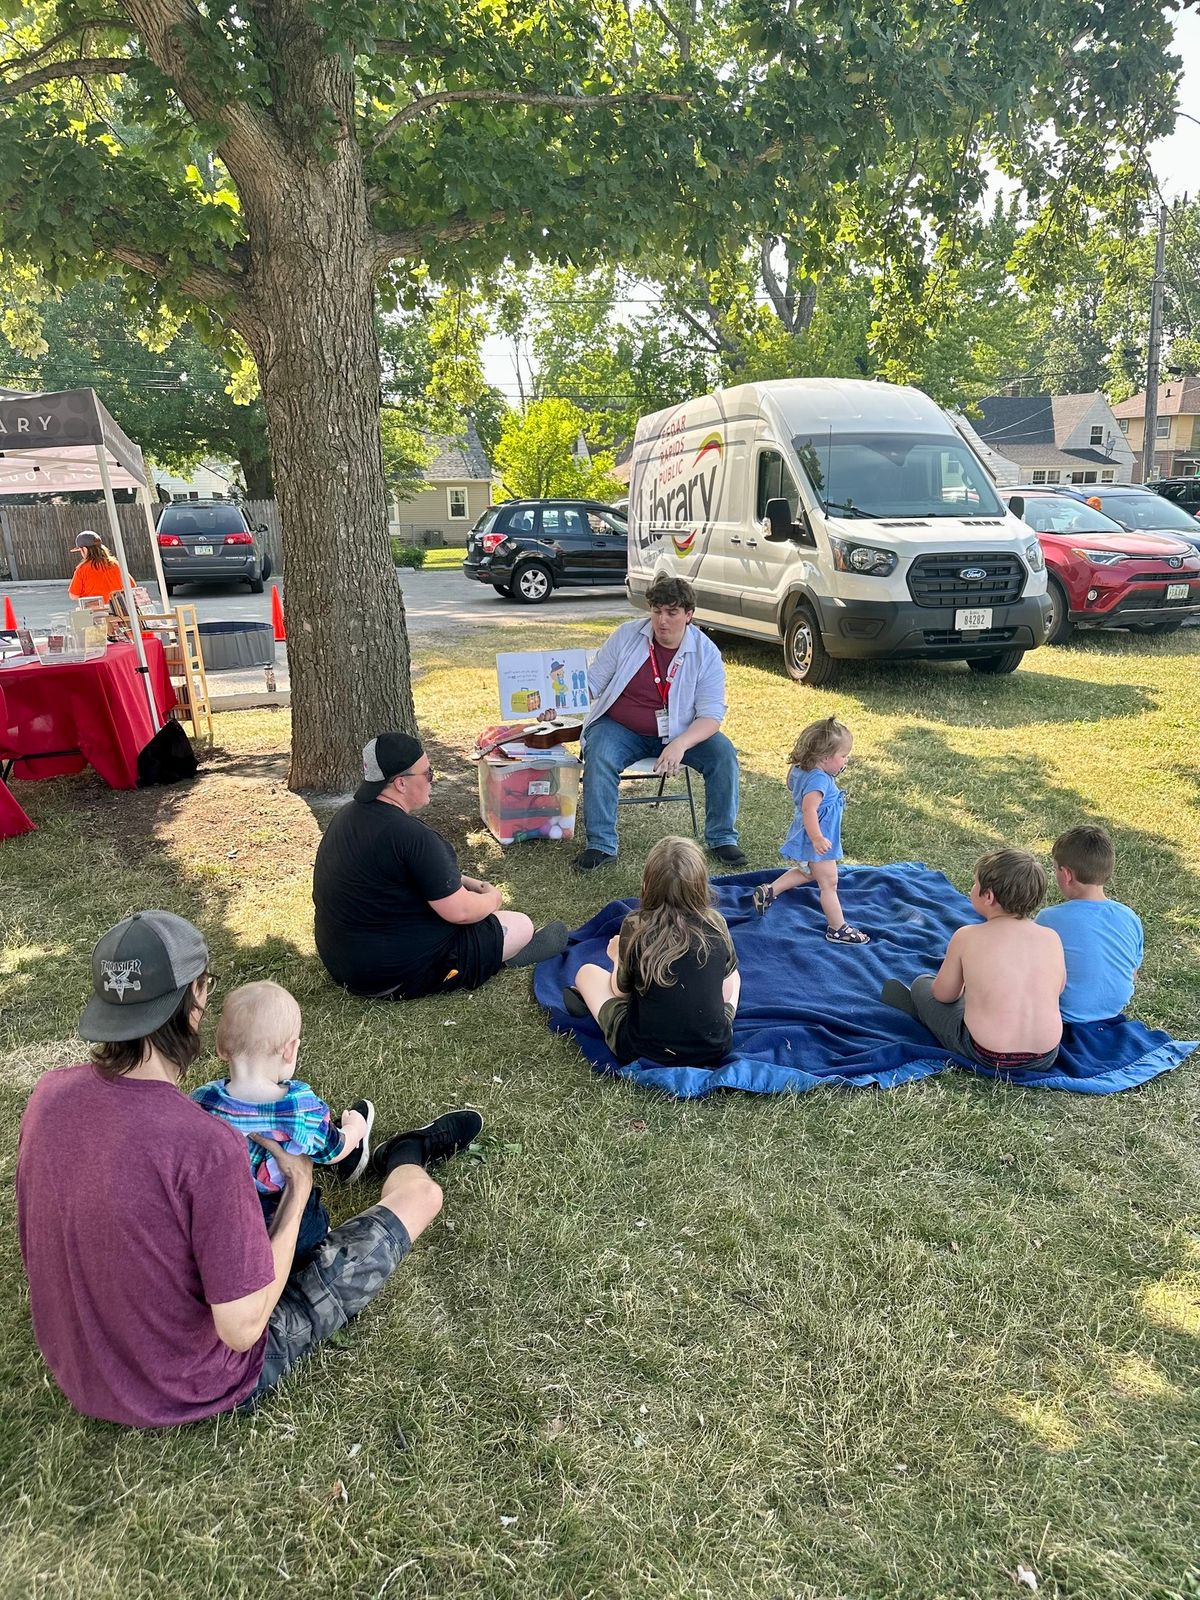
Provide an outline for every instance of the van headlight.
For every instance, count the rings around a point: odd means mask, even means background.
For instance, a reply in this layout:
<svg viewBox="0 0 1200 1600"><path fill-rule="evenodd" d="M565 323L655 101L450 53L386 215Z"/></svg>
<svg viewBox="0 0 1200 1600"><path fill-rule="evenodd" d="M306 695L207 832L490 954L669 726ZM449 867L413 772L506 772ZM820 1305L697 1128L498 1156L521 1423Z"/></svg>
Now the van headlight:
<svg viewBox="0 0 1200 1600"><path fill-rule="evenodd" d="M865 575L888 576L895 571L898 563L898 554L890 549L861 544L840 538L830 537L835 570Z"/></svg>
<svg viewBox="0 0 1200 1600"><path fill-rule="evenodd" d="M1026 560L1031 572L1037 573L1045 570L1045 562L1043 552L1039 541L1035 539L1027 543L1024 550Z"/></svg>

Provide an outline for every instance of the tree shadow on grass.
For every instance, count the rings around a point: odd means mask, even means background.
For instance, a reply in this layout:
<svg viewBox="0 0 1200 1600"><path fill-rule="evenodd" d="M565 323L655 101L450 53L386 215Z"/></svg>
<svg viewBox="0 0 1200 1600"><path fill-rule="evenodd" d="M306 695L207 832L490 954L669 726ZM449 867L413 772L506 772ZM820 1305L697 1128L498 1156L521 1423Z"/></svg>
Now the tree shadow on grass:
<svg viewBox="0 0 1200 1600"><path fill-rule="evenodd" d="M844 662L830 692L858 699L877 715L930 714L946 724L1003 728L1033 723L1086 722L1136 717L1157 707L1152 691L1145 685L1069 680L1036 669L1038 653L1033 651L1016 674L995 676L974 674L964 663ZM784 670L779 649L739 638L718 635L719 646L726 664L767 670L782 677ZM805 692L802 685L796 685L797 696Z"/></svg>

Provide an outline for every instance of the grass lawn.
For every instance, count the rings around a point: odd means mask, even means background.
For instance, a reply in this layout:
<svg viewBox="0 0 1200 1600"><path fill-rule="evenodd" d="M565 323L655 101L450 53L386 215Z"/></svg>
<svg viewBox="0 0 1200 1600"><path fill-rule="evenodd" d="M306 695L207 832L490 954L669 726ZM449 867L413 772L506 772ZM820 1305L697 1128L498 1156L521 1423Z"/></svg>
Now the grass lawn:
<svg viewBox="0 0 1200 1600"><path fill-rule="evenodd" d="M426 552L424 562L421 571L440 571L459 570L466 556L466 546L459 547L429 548Z"/></svg>
<svg viewBox="0 0 1200 1600"><path fill-rule="evenodd" d="M75 1417L46 1378L32 1342L13 1228L4 1229L0 1367L0 1596L118 1598L294 1596L706 1600L978 1600L1018 1595L1017 1566L1034 1572L1041 1594L1088 1600L1195 1600L1200 1592L1200 1101L1193 1062L1139 1091L1101 1099L1018 1091L956 1073L896 1091L674 1104L590 1075L573 1044L547 1032L524 973L505 974L474 996L372 1009L324 982L311 945L310 868L320 823L285 786L286 713L221 715L221 748L193 789L114 795L87 776L20 789L40 831L1 848L0 1162L9 1207L19 1112L40 1069L72 1059L93 939L132 906L160 905L189 915L208 931L222 988L267 974L290 986L304 1005L303 1074L340 1107L369 1091L383 1131L469 1100L488 1118L482 1154L445 1170L446 1210L376 1307L256 1416L143 1437ZM1058 830L1086 816L1104 820L1118 843L1117 893L1144 916L1148 952L1134 1011L1192 1038L1200 1010L1200 633L1154 642L1086 634L1077 649L1039 652L1009 680L924 668L853 671L835 694L800 690L782 675L777 652L727 641L732 735L744 757L743 841L755 866L773 864L791 814L784 763L798 725L835 710L857 733L845 843L860 861L927 860L965 887L977 853L1009 841L1044 852ZM647 807L622 814L622 861L606 877L573 878L568 847L529 845L503 854L480 826L465 746L495 712L493 650L544 644L544 623L418 644L418 707L439 779L432 819L453 834L465 866L503 884L512 904L577 924L612 896L635 893L646 849L663 827ZM605 627L563 627L562 644L595 643Z"/></svg>

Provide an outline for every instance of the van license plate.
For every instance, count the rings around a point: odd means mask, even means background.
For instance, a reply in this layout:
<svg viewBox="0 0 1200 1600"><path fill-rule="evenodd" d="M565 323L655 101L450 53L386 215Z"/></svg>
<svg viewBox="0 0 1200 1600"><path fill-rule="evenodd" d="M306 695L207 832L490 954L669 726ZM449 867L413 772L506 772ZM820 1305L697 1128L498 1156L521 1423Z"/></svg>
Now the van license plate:
<svg viewBox="0 0 1200 1600"><path fill-rule="evenodd" d="M1166 600L1171 601L1184 600L1188 598L1189 586L1186 582L1168 585L1166 591Z"/></svg>
<svg viewBox="0 0 1200 1600"><path fill-rule="evenodd" d="M193 554L197 556L211 556L213 553L213 546L209 544L197 544L193 550Z"/></svg>
<svg viewBox="0 0 1200 1600"><path fill-rule="evenodd" d="M974 609L960 609L955 611L954 630L960 632L984 631L990 628L992 624L992 608L976 608Z"/></svg>

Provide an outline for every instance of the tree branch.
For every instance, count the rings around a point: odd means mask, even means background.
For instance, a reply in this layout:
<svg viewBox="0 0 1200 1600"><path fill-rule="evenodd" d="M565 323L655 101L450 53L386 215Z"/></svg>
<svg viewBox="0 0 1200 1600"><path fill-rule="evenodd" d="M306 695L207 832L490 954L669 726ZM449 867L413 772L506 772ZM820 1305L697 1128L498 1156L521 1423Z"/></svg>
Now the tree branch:
<svg viewBox="0 0 1200 1600"><path fill-rule="evenodd" d="M475 88L441 91L417 97L389 118L373 141L372 148L378 149L398 128L431 110L452 103L480 102L490 104L513 104L557 107L568 110L590 109L604 106L641 105L664 103L689 103L689 95L652 92L596 95L560 94L501 90L489 88Z"/></svg>
<svg viewBox="0 0 1200 1600"><path fill-rule="evenodd" d="M105 28L127 32L132 31L129 22L119 17L95 16L81 19L70 27L58 33L33 52L12 58L0 66L0 72L7 70L11 67L22 66L28 69L68 39L96 28Z"/></svg>
<svg viewBox="0 0 1200 1600"><path fill-rule="evenodd" d="M83 58L50 64L0 84L0 101L12 100L32 88L44 83L67 77L111 76L129 72L138 65L137 58L129 56Z"/></svg>
<svg viewBox="0 0 1200 1600"><path fill-rule="evenodd" d="M530 214L526 209L513 213L496 208L484 217L473 218L465 216L456 217L445 223L425 229L417 229L377 235L374 250L377 269L382 269L392 260L418 255L430 240L443 244L461 242L508 221L512 215L527 219Z"/></svg>
<svg viewBox="0 0 1200 1600"><path fill-rule="evenodd" d="M231 260L229 273L217 268L195 267L187 269L178 283L182 292L214 307L222 306L241 294L240 271ZM105 248L114 259L161 282L171 282L175 270L167 257L126 244L108 244Z"/></svg>

